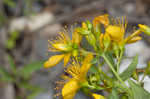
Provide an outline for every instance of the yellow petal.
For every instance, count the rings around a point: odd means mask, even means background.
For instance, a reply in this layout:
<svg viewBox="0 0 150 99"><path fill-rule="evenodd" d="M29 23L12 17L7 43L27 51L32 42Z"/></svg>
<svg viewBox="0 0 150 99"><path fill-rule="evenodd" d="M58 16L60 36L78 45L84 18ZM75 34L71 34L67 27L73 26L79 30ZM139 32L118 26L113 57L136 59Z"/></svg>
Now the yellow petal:
<svg viewBox="0 0 150 99"><path fill-rule="evenodd" d="M67 53L69 54L65 54L64 59L64 66L66 66L69 61L71 54L72 53Z"/></svg>
<svg viewBox="0 0 150 99"><path fill-rule="evenodd" d="M82 35L81 35L76 31L74 31L72 38L72 42L77 44L81 44L80 43L82 39Z"/></svg>
<svg viewBox="0 0 150 99"><path fill-rule="evenodd" d="M100 37L99 41L100 45L101 48L104 49L103 38L104 38L104 34L101 34Z"/></svg>
<svg viewBox="0 0 150 99"><path fill-rule="evenodd" d="M91 62L93 58L93 55L91 53L87 55L82 64L81 71L83 74L82 75L86 76L87 73L91 66Z"/></svg>
<svg viewBox="0 0 150 99"><path fill-rule="evenodd" d="M72 80L71 80L65 84L62 90L62 93L63 99L73 99L73 97L74 97L76 93L79 88L78 83L76 81Z"/></svg>
<svg viewBox="0 0 150 99"><path fill-rule="evenodd" d="M63 51L69 51L70 49L68 45L67 44L59 43L58 44L56 43L57 44L52 44L52 46L58 50Z"/></svg>
<svg viewBox="0 0 150 99"><path fill-rule="evenodd" d="M88 29L88 28L85 22L82 22L82 28L87 29Z"/></svg>
<svg viewBox="0 0 150 99"><path fill-rule="evenodd" d="M106 28L106 33L110 36L112 40L119 41L121 41L124 37L124 31L120 26L110 25Z"/></svg>
<svg viewBox="0 0 150 99"><path fill-rule="evenodd" d="M139 24L138 23L139 28L143 30L145 30L149 27L147 25Z"/></svg>
<svg viewBox="0 0 150 99"><path fill-rule="evenodd" d="M141 37L137 36L138 37L134 37L126 42L128 43L129 44L130 44L138 41L142 39Z"/></svg>
<svg viewBox="0 0 150 99"><path fill-rule="evenodd" d="M55 55L49 58L48 61L45 62L44 65L45 68L49 68L54 66L60 62L64 57L64 54L60 55Z"/></svg>
<svg viewBox="0 0 150 99"><path fill-rule="evenodd" d="M101 15L97 17L93 20L93 24L95 28L97 24L100 23L105 25L105 26L109 25L109 21L108 14L103 14L105 15Z"/></svg>
<svg viewBox="0 0 150 99"><path fill-rule="evenodd" d="M94 98L95 99L105 99L105 97L101 95L93 93L92 95Z"/></svg>
<svg viewBox="0 0 150 99"><path fill-rule="evenodd" d="M141 32L140 30L136 30L135 32L128 36L125 40L125 42L127 42L133 38L139 35Z"/></svg>

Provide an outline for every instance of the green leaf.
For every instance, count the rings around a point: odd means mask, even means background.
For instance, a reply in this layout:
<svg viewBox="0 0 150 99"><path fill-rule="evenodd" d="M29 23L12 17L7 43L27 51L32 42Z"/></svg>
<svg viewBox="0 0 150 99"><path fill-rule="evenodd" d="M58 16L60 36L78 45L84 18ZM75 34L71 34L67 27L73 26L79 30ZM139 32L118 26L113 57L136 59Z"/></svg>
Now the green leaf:
<svg viewBox="0 0 150 99"><path fill-rule="evenodd" d="M108 99L119 99L119 97L116 89L114 88L113 87L112 91L108 97Z"/></svg>
<svg viewBox="0 0 150 99"><path fill-rule="evenodd" d="M40 93L42 92L40 90L36 90L34 91L26 97L28 98L26 99L35 99L36 96Z"/></svg>
<svg viewBox="0 0 150 99"><path fill-rule="evenodd" d="M5 4L11 7L15 7L16 4L15 3L13 0L3 0Z"/></svg>
<svg viewBox="0 0 150 99"><path fill-rule="evenodd" d="M43 66L44 61L36 61L38 62L34 62L23 67L19 72L20 75L27 79L31 76L32 73L42 68Z"/></svg>
<svg viewBox="0 0 150 99"><path fill-rule="evenodd" d="M13 80L13 79L9 73L3 68L0 66L0 80L6 82L12 82Z"/></svg>
<svg viewBox="0 0 150 99"><path fill-rule="evenodd" d="M6 43L6 48L11 49L15 47L15 43L14 40L10 39L8 39Z"/></svg>
<svg viewBox="0 0 150 99"><path fill-rule="evenodd" d="M27 99L34 99L35 97L36 96L44 90L39 87L34 85L32 85L27 82L22 82L18 85L22 88L25 88L26 90L30 92L30 93L27 97Z"/></svg>
<svg viewBox="0 0 150 99"><path fill-rule="evenodd" d="M6 18L3 12L0 12L0 26L2 26L6 19Z"/></svg>
<svg viewBox="0 0 150 99"><path fill-rule="evenodd" d="M131 95L132 98L129 99L150 99L150 93L148 92L143 88L139 85L130 80L127 81L129 82L132 93L132 97Z"/></svg>
<svg viewBox="0 0 150 99"><path fill-rule="evenodd" d="M10 66L11 69L13 73L16 73L16 68L13 58L9 55L8 54L8 59Z"/></svg>
<svg viewBox="0 0 150 99"><path fill-rule="evenodd" d="M89 72L93 73L97 73L98 72L98 68L94 65L92 65L89 70Z"/></svg>
<svg viewBox="0 0 150 99"><path fill-rule="evenodd" d="M7 40L6 44L6 48L11 49L15 47L16 45L16 41L19 36L20 32L19 32L15 30L16 31L11 32L10 38Z"/></svg>
<svg viewBox="0 0 150 99"><path fill-rule="evenodd" d="M112 57L111 53L107 53L106 56L108 60L109 60L112 65L112 67L113 65L116 71L116 64L115 64L113 56Z"/></svg>
<svg viewBox="0 0 150 99"><path fill-rule="evenodd" d="M121 79L125 81L126 80L131 77L137 66L138 62L138 56L136 55L133 60L131 64L129 65L127 69L120 74L120 77L123 78Z"/></svg>

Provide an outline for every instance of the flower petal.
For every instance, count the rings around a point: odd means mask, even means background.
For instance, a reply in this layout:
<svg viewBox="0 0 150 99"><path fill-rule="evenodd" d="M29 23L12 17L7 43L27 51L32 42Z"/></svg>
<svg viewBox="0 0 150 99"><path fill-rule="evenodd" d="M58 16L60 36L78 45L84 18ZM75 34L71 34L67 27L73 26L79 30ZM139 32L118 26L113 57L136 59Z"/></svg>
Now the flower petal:
<svg viewBox="0 0 150 99"><path fill-rule="evenodd" d="M59 43L55 43L51 45L58 50L63 51L69 51L70 49L68 45L67 44Z"/></svg>
<svg viewBox="0 0 150 99"><path fill-rule="evenodd" d="M82 28L86 29L87 31L88 28L85 22L82 22Z"/></svg>
<svg viewBox="0 0 150 99"><path fill-rule="evenodd" d="M62 55L55 55L49 58L48 61L45 62L44 65L45 68L49 68L54 66L60 62L64 57L64 54L60 54Z"/></svg>
<svg viewBox="0 0 150 99"><path fill-rule="evenodd" d="M130 44L138 41L142 39L140 36L136 36L138 37L134 37L126 42L128 43L129 44Z"/></svg>
<svg viewBox="0 0 150 99"><path fill-rule="evenodd" d="M105 26L109 25L109 21L108 14L103 14L105 15L101 15L97 17L93 20L93 24L95 28L97 24L100 23L105 25Z"/></svg>
<svg viewBox="0 0 150 99"><path fill-rule="evenodd" d="M62 93L63 99L73 99L73 97L74 97L76 93L79 88L78 84L75 80L71 80L65 84L62 90Z"/></svg>
<svg viewBox="0 0 150 99"><path fill-rule="evenodd" d="M79 45L82 39L82 35L79 34L78 31L75 30L73 33L72 40L72 42L78 44Z"/></svg>
<svg viewBox="0 0 150 99"><path fill-rule="evenodd" d="M100 46L103 50L104 49L103 38L104 38L104 34L101 34L99 40Z"/></svg>
<svg viewBox="0 0 150 99"><path fill-rule="evenodd" d="M72 53L67 53L69 54L65 54L64 59L64 66L66 66L69 61L71 54Z"/></svg>
<svg viewBox="0 0 150 99"><path fill-rule="evenodd" d="M93 53L92 55L91 53L87 55L82 64L81 71L83 74L82 75L86 76L86 75L88 71L91 66L91 61L93 58Z"/></svg>
<svg viewBox="0 0 150 99"><path fill-rule="evenodd" d="M101 95L93 93L92 95L94 98L95 99L105 99L105 97Z"/></svg>
<svg viewBox="0 0 150 99"><path fill-rule="evenodd" d="M117 26L113 25L109 25L106 29L106 33L109 35L111 39L115 41L119 41L123 40L124 36L124 32L122 28L122 27Z"/></svg>

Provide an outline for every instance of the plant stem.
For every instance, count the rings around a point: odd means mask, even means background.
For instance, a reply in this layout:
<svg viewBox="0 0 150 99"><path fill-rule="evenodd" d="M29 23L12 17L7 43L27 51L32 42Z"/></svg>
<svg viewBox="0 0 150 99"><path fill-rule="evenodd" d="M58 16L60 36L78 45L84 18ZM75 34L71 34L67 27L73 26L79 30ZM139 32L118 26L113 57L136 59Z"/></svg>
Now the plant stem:
<svg viewBox="0 0 150 99"><path fill-rule="evenodd" d="M141 80L139 81L142 83L146 75L144 74Z"/></svg>
<svg viewBox="0 0 150 99"><path fill-rule="evenodd" d="M92 53L93 55L97 55L98 56L100 54L93 52L87 51L83 49L80 49L81 52L86 53Z"/></svg>
<svg viewBox="0 0 150 99"><path fill-rule="evenodd" d="M117 73L119 73L119 70L121 61L123 54L124 50L122 48L120 55L118 59L117 66Z"/></svg>
<svg viewBox="0 0 150 99"><path fill-rule="evenodd" d="M118 74L113 67L113 66L110 61L109 61L105 55L104 53L102 56L110 68L117 78L122 84L123 85L127 87L128 88L127 86L119 76Z"/></svg>

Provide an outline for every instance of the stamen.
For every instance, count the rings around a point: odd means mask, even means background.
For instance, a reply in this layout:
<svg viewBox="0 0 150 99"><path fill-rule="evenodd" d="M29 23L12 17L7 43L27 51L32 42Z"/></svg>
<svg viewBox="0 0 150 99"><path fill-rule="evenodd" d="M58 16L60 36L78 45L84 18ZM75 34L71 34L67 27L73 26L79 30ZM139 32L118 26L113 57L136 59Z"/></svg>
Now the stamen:
<svg viewBox="0 0 150 99"><path fill-rule="evenodd" d="M57 92L54 96L55 98L61 95L60 91L58 94Z"/></svg>

